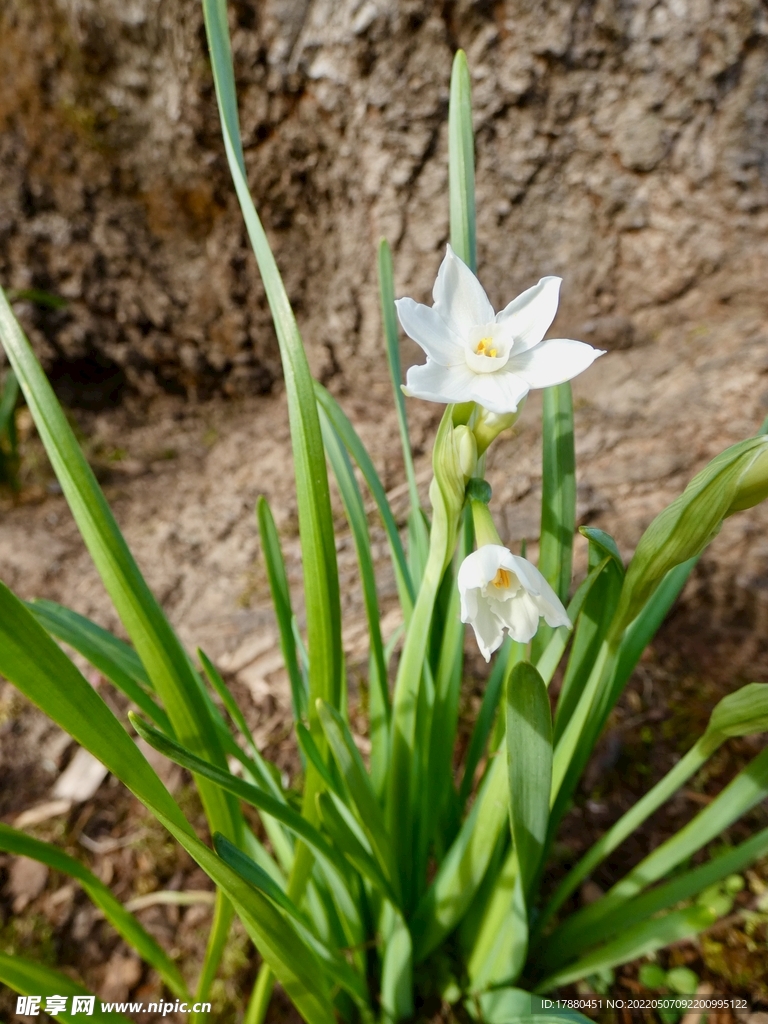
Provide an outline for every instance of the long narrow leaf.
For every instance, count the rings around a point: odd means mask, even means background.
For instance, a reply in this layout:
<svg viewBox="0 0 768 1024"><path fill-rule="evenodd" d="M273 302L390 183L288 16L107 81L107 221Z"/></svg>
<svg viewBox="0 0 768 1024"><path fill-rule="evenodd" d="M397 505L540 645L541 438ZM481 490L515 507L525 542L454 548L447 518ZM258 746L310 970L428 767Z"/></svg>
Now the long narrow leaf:
<svg viewBox="0 0 768 1024"><path fill-rule="evenodd" d="M369 723L371 746L371 771L374 787L379 795L383 792L386 775L389 741L390 707L386 665L380 625L380 617L374 565L366 516L362 499L346 449L321 406L321 424L326 451L335 476L355 545L362 586L370 643Z"/></svg>
<svg viewBox="0 0 768 1024"><path fill-rule="evenodd" d="M449 174L451 246L472 271L476 271L476 226L475 203L474 146L472 122L471 87L469 71L465 52L460 50L455 53L452 71L449 110Z"/></svg>
<svg viewBox="0 0 768 1024"><path fill-rule="evenodd" d="M575 459L573 424L573 406L570 382L545 389L543 393L542 428L542 505L539 562L539 569L563 603L567 602L572 573L572 556L576 506ZM532 651L532 659L537 661L552 634L552 628L542 624L534 640Z"/></svg>
<svg viewBox="0 0 768 1024"><path fill-rule="evenodd" d="M262 494L257 501L256 511L262 549L265 561L272 600L279 631L281 651L290 682L294 717L296 721L301 721L307 714L307 693L305 683L299 666L293 629L293 614L285 564L273 515L266 499Z"/></svg>
<svg viewBox="0 0 768 1024"><path fill-rule="evenodd" d="M385 876L394 890L399 896L399 877L383 816L370 780L356 746L346 724L336 710L326 704L320 703L318 712L322 726L336 762L357 810L360 823L369 841L373 852Z"/></svg>
<svg viewBox="0 0 768 1024"><path fill-rule="evenodd" d="M39 434L82 536L110 596L172 723L176 735L220 764L226 763L217 734L210 717L201 682L192 669L186 654L136 565L94 475L85 459L72 430L4 295L0 289L0 338L21 386ZM234 838L239 834L242 823L227 797L203 783L201 797L212 827Z"/></svg>
<svg viewBox="0 0 768 1024"><path fill-rule="evenodd" d="M735 873L743 871L768 853L768 829L763 829L748 840L700 866L675 877L671 881L650 890L622 905L606 915L593 925L584 929L580 935L583 950L598 942L602 942L625 929L650 918L655 914L700 894L707 888Z"/></svg>
<svg viewBox="0 0 768 1024"><path fill-rule="evenodd" d="M125 941L135 949L144 960L156 969L170 990L180 999L190 998L179 969L133 915L127 911L106 886L82 864L54 846L31 837L0 822L0 850L39 861L58 871L78 880L90 898Z"/></svg>
<svg viewBox="0 0 768 1024"><path fill-rule="evenodd" d="M552 724L550 707L545 684L534 667L525 661L513 668L506 690L506 711L507 759L511 829L518 863L518 872L525 901L529 900L533 881L537 877L547 832L552 772Z"/></svg>
<svg viewBox="0 0 768 1024"><path fill-rule="evenodd" d="M722 790L718 797L677 833L652 852L599 900L571 916L547 941L546 962L560 963L569 958L580 947L582 931L622 905L668 873L717 836L768 795L768 748L766 748Z"/></svg>
<svg viewBox="0 0 768 1024"><path fill-rule="evenodd" d="M227 864L251 885L265 894L269 899L290 916L305 942L312 947L329 976L354 998L356 1002L364 1008L368 1008L368 994L362 978L343 960L325 946L310 930L302 914L293 902L262 869L222 836L215 836L214 841L216 852Z"/></svg>
<svg viewBox="0 0 768 1024"><path fill-rule="evenodd" d="M338 707L341 697L342 660L339 587L329 489L319 421L311 376L306 355L291 306L265 233L249 192L241 140L225 0L203 0L203 10L226 154L246 226L260 270L277 335L285 381L295 469L310 658L310 716L313 700L321 698Z"/></svg>
<svg viewBox="0 0 768 1024"><path fill-rule="evenodd" d="M40 1008L45 1009L46 997L58 995L66 997L67 1010L52 1014L54 1019L65 1024L80 1024L85 1014L84 1012L72 1013L72 996L89 996L88 990L75 982L68 976L43 965L31 961L25 958L0 952L0 982L21 995L41 996ZM106 1012L101 1009L99 1000L95 1000L94 1012L88 1015L90 1020L97 1024L130 1024L127 1018L116 1012Z"/></svg>
<svg viewBox="0 0 768 1024"><path fill-rule="evenodd" d="M146 691L152 689L150 680L140 660L132 648L86 618L69 609L50 601L37 600L27 604L35 617L51 635L68 644L81 654L126 696L163 731L173 734L173 728L167 714Z"/></svg>
<svg viewBox="0 0 768 1024"><path fill-rule="evenodd" d="M402 378L399 344L399 336L394 293L392 256L388 242L382 238L378 251L378 272L380 299L385 343L391 380L392 381L403 455L412 511L420 509L420 504L411 450L404 395L401 388Z"/></svg>
<svg viewBox="0 0 768 1024"><path fill-rule="evenodd" d="M165 756L196 774L208 779L227 792L266 813L280 822L344 875L347 871L345 864L312 823L301 814L266 791L231 774L203 760L148 725L136 716L131 716L131 720L138 733L152 746Z"/></svg>
<svg viewBox="0 0 768 1024"><path fill-rule="evenodd" d="M309 1024L331 1024L334 1020L330 999L314 954L265 897L255 893L198 839L180 809L120 723L89 684L21 602L0 583L0 673L100 761L139 798L231 900L255 944Z"/></svg>
<svg viewBox="0 0 768 1024"><path fill-rule="evenodd" d="M546 992L574 981L650 954L674 942L691 937L704 930L714 923L715 915L709 908L700 905L678 911L674 911L659 919L653 919L629 929L623 935L565 968L550 975L536 988L536 992Z"/></svg>
<svg viewBox="0 0 768 1024"><path fill-rule="evenodd" d="M383 486L374 465L363 444L345 413L327 390L315 381L315 393L319 405L324 411L362 474L368 488L378 508L387 537L393 564L402 610L407 621L415 599L415 592L398 528Z"/></svg>

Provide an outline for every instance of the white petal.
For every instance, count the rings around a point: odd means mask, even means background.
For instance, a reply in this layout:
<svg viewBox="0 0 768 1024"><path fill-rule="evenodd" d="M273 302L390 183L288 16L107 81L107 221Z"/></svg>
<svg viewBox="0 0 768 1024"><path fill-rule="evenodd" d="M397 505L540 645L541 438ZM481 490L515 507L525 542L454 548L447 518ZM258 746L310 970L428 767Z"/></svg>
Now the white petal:
<svg viewBox="0 0 768 1024"><path fill-rule="evenodd" d="M479 600L477 614L471 619L471 624L474 630L478 646L486 661L490 660L491 654L500 647L503 641L503 625L486 602Z"/></svg>
<svg viewBox="0 0 768 1024"><path fill-rule="evenodd" d="M528 394L529 386L521 377L509 372L509 364L510 360L504 368L492 374L473 374L470 392L466 400L473 400L489 411L498 414L502 414L515 412L521 400Z"/></svg>
<svg viewBox="0 0 768 1024"><path fill-rule="evenodd" d="M429 359L426 364L413 366L408 369L406 379L406 391L409 396L446 404L458 403L473 400L471 390L476 377L463 361L459 365L445 367Z"/></svg>
<svg viewBox="0 0 768 1024"><path fill-rule="evenodd" d="M533 598L523 591L504 603L503 621L512 639L523 644L530 641L537 631L539 623L539 610Z"/></svg>
<svg viewBox="0 0 768 1024"><path fill-rule="evenodd" d="M422 348L427 355L440 365L447 366L463 359L463 342L450 328L443 319L433 308L416 302L410 298L403 298L395 301L399 319L405 333Z"/></svg>
<svg viewBox="0 0 768 1024"><path fill-rule="evenodd" d="M441 264L433 290L434 308L453 331L463 337L469 333L473 327L494 321L494 311L478 279L466 265L453 251L449 245L444 259Z"/></svg>
<svg viewBox="0 0 768 1024"><path fill-rule="evenodd" d="M505 562L505 557L511 553L503 545L485 544L470 554L462 562L457 577L457 583L461 592L475 588L481 588L493 580L498 570ZM467 622L466 618L461 620Z"/></svg>
<svg viewBox="0 0 768 1024"><path fill-rule="evenodd" d="M543 615L550 626L572 626L566 610L548 582L538 569L529 560L510 554L504 563L506 567L512 570L539 610L539 614Z"/></svg>
<svg viewBox="0 0 768 1024"><path fill-rule="evenodd" d="M512 354L505 368L506 372L512 373L526 381L530 388L543 388L559 384L572 379L585 370L604 352L581 342L565 339L553 339L546 341L519 355Z"/></svg>
<svg viewBox="0 0 768 1024"><path fill-rule="evenodd" d="M540 342L553 321L558 307L561 277L548 276L543 278L534 286L523 292L498 314L496 318L498 322L509 322L516 339L515 352L520 353L528 350Z"/></svg>

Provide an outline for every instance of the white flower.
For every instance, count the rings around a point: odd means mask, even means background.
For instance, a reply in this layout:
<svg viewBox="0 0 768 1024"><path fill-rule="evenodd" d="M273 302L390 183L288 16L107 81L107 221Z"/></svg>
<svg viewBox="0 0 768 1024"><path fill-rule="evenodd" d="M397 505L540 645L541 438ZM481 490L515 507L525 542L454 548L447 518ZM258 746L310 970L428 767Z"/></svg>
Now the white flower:
<svg viewBox="0 0 768 1024"><path fill-rule="evenodd" d="M571 626L566 610L546 580L534 565L524 558L512 554L507 548L497 544L486 544L465 558L457 572L461 603L461 621L472 625L480 649L486 661L490 660L490 654L501 646L505 628L512 639L526 644L537 631L541 615L551 627Z"/></svg>
<svg viewBox="0 0 768 1024"><path fill-rule="evenodd" d="M561 278L548 276L521 294L496 315L478 279L449 246L433 288L434 305L430 307L405 297L396 301L397 311L403 329L427 354L427 364L409 367L404 392L410 396L447 404L472 401L497 414L516 412L519 403L532 388L544 388L570 380L586 369L602 352L584 343L566 339L542 340L557 312Z"/></svg>

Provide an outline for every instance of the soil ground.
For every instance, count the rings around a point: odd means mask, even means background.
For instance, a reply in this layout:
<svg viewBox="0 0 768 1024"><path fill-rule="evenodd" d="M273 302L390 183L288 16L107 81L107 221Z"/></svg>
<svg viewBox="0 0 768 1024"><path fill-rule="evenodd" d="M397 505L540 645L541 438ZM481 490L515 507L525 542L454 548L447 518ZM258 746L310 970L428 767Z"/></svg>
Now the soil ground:
<svg viewBox="0 0 768 1024"><path fill-rule="evenodd" d="M283 540L295 602L300 609L301 574L285 403L279 388L266 398L193 404L173 397L73 417L89 458L148 581L190 649L199 644L216 661L233 687L261 749L292 777L298 769L290 734L289 694L280 661L253 511L258 494L269 499ZM628 557L650 520L714 454L757 430L768 409L768 324L759 310L727 310L705 320L692 308L687 323L663 330L647 345L609 354L575 384L580 521L609 530ZM743 682L768 680L768 513L764 507L730 518L698 567L676 609L643 659L615 713L561 833L562 870L668 769L702 730L714 703ZM69 881L53 874L15 883L11 858L0 860L0 945L64 967L105 998L151 1001L160 989ZM24 458L21 494L4 498L0 528L0 577L22 596L58 599L119 633L120 629L32 430L22 420ZM198 892L209 888L207 880L109 776L91 797L30 827L88 864L125 901L166 889ZM74 745L6 684L0 693L0 819L10 823L50 802L54 785L75 754ZM701 939L661 954L664 965L685 963L718 992L747 996L755 1011L768 1012L766 920L751 909L768 886L768 865L749 872L736 915ZM488 472L503 538L516 550L524 538L535 558L540 484L538 397L533 395L516 428L491 451ZM587 901L700 810L759 749L762 741L749 738L729 743L692 783L601 867L577 899ZM406 498L389 387L383 372L337 395L371 451L398 516L405 516ZM190 907L148 906L138 914L193 979L205 942L211 909L204 896ZM338 553L342 583L345 647L353 678L361 674L365 655L365 630L353 548L338 506ZM236 930L214 992L218 1021L233 1021L257 966L246 936ZM419 478L426 493L431 442L441 409L416 402L408 404ZM394 588L380 528L370 515L387 634L397 626ZM463 723L469 729L483 692L484 666L469 642ZM199 806L186 774L159 766L194 822L204 827ZM763 803L728 834L733 840L768 823L768 807ZM610 991L637 994L637 964L619 970ZM92 670L89 677L121 715L126 709ZM293 1011L277 997L270 1019L287 1019ZM584 572L585 550L578 541L575 575Z"/></svg>

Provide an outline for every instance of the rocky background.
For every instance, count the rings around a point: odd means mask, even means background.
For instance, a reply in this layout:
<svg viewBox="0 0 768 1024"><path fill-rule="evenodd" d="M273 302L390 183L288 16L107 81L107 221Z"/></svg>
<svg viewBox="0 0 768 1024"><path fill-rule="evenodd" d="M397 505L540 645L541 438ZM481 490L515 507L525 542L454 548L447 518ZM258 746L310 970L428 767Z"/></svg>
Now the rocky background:
<svg viewBox="0 0 768 1024"><path fill-rule="evenodd" d="M613 348L652 342L661 327L764 299L768 249L768 7L760 0L457 0L240 0L230 6L246 158L255 199L269 232L318 375L354 379L379 375L380 349L374 255L380 235L394 246L398 291L426 297L447 237L446 117L451 56L457 45L467 49L472 69L478 156L479 267L497 306L547 272L566 278L558 330ZM41 289L67 300L65 308L21 307L23 318L62 395L72 405L99 406L128 387L148 396L162 389L194 396L254 394L268 390L280 373L273 331L225 166L199 4L168 0L2 0L0 7L0 280L16 290Z"/></svg>

